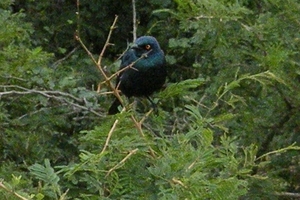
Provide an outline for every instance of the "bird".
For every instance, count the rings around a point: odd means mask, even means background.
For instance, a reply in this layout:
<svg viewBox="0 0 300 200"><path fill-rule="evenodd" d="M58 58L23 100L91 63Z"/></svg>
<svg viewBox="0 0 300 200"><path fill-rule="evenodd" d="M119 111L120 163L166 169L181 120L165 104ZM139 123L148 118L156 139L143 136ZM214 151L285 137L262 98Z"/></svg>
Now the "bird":
<svg viewBox="0 0 300 200"><path fill-rule="evenodd" d="M121 70L130 65L132 65L119 73L116 80L116 89L120 90L127 98L134 97L145 97L150 101L152 105L155 105L150 97L154 92L160 90L163 86L166 80L167 75L166 66L166 62L164 53L155 37L149 36L142 36L138 38L133 44L124 54L121 59L121 62L119 70ZM122 104L117 97L108 110L108 114L111 115L119 113L118 107Z"/></svg>

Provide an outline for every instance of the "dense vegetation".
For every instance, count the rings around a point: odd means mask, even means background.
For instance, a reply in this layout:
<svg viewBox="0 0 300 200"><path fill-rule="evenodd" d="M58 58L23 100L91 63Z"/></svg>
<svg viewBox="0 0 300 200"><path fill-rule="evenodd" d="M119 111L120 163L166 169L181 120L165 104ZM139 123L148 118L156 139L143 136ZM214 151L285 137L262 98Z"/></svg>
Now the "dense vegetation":
<svg viewBox="0 0 300 200"><path fill-rule="evenodd" d="M5 0L0 2L0 172L0 199L252 199L291 199L300 198L300 120L300 31L300 3L295 0L214 0L206 1L194 0L136 1L137 35L151 35L156 37L165 51L168 65L168 80L165 88L153 97L159 108L159 114L151 113L149 102L139 99L133 107L133 99L127 100L127 111L108 117L107 110L114 98L112 87L115 79L113 75L118 69L120 56L132 40L132 1L97 1L65 1L35 1ZM106 40L110 30L112 34L108 45Z"/></svg>

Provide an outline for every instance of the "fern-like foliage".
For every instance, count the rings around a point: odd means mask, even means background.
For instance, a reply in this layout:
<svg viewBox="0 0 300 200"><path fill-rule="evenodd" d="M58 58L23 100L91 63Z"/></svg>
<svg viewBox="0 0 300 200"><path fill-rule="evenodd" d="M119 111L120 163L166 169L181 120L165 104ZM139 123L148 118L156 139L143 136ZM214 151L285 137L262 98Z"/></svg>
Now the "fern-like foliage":
<svg viewBox="0 0 300 200"><path fill-rule="evenodd" d="M57 198L62 195L60 188L59 183L60 178L51 166L49 159L45 159L44 161L44 165L38 164L37 163L29 167L30 172L34 178L38 179L42 184L42 188L40 189L44 190L46 195L53 198Z"/></svg>

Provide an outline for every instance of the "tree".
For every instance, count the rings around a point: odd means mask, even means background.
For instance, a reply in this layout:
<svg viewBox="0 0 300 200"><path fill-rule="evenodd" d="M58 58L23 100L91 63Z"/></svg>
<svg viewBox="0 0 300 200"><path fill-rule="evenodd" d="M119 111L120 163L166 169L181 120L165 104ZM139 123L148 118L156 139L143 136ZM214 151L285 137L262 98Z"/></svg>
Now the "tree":
<svg viewBox="0 0 300 200"><path fill-rule="evenodd" d="M154 115L144 101L132 109L131 103L124 99L127 110L115 116L106 116L106 109L112 100L108 95L118 95L112 86L118 63L115 59L125 48L127 39L131 39L131 20L131 2L111 3L104 1L80 2L79 8L66 2L16 2L13 8L16 13L11 12L7 2L1 3L0 24L5 28L0 32L1 90L1 115L0 119L1 141L0 194L8 199L121 199L276 199L297 197L299 151L297 131L298 127L299 67L299 11L299 3L292 1L207 1L179 0L160 2L153 0L142 6L137 2L137 15L146 17L138 27L139 34L151 34L156 36L166 50L169 72L168 86L154 97L159 106L159 115ZM104 20L98 30L90 20L90 16ZM113 16L117 11L125 14L112 24ZM67 8L64 15L57 15L58 9ZM47 10L53 18L49 20L43 13ZM25 7L25 14L15 11ZM75 28L77 43L72 38ZM35 32L30 23L25 23L26 19L34 24ZM105 43L110 26L109 40ZM99 12L102 6L109 8ZM110 46L112 41L116 46Z"/></svg>

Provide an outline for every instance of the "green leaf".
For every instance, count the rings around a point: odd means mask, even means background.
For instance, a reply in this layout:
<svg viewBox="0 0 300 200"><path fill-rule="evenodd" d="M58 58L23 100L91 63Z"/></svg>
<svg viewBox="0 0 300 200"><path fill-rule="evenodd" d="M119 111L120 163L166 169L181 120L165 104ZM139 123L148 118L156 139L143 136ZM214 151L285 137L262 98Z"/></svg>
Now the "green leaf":
<svg viewBox="0 0 300 200"><path fill-rule="evenodd" d="M44 161L44 165L36 164L33 165L28 168L29 169L31 174L35 176L35 178L36 178L42 181L46 184L55 185L57 185L60 179L58 175L57 175L52 167L51 167L49 159L45 159Z"/></svg>
<svg viewBox="0 0 300 200"><path fill-rule="evenodd" d="M168 85L166 89L160 93L160 96L163 98L167 98L174 97L179 95L183 95L189 92L190 89L194 89L201 86L205 81L203 80L205 79L189 79L182 81L178 83L173 83Z"/></svg>

